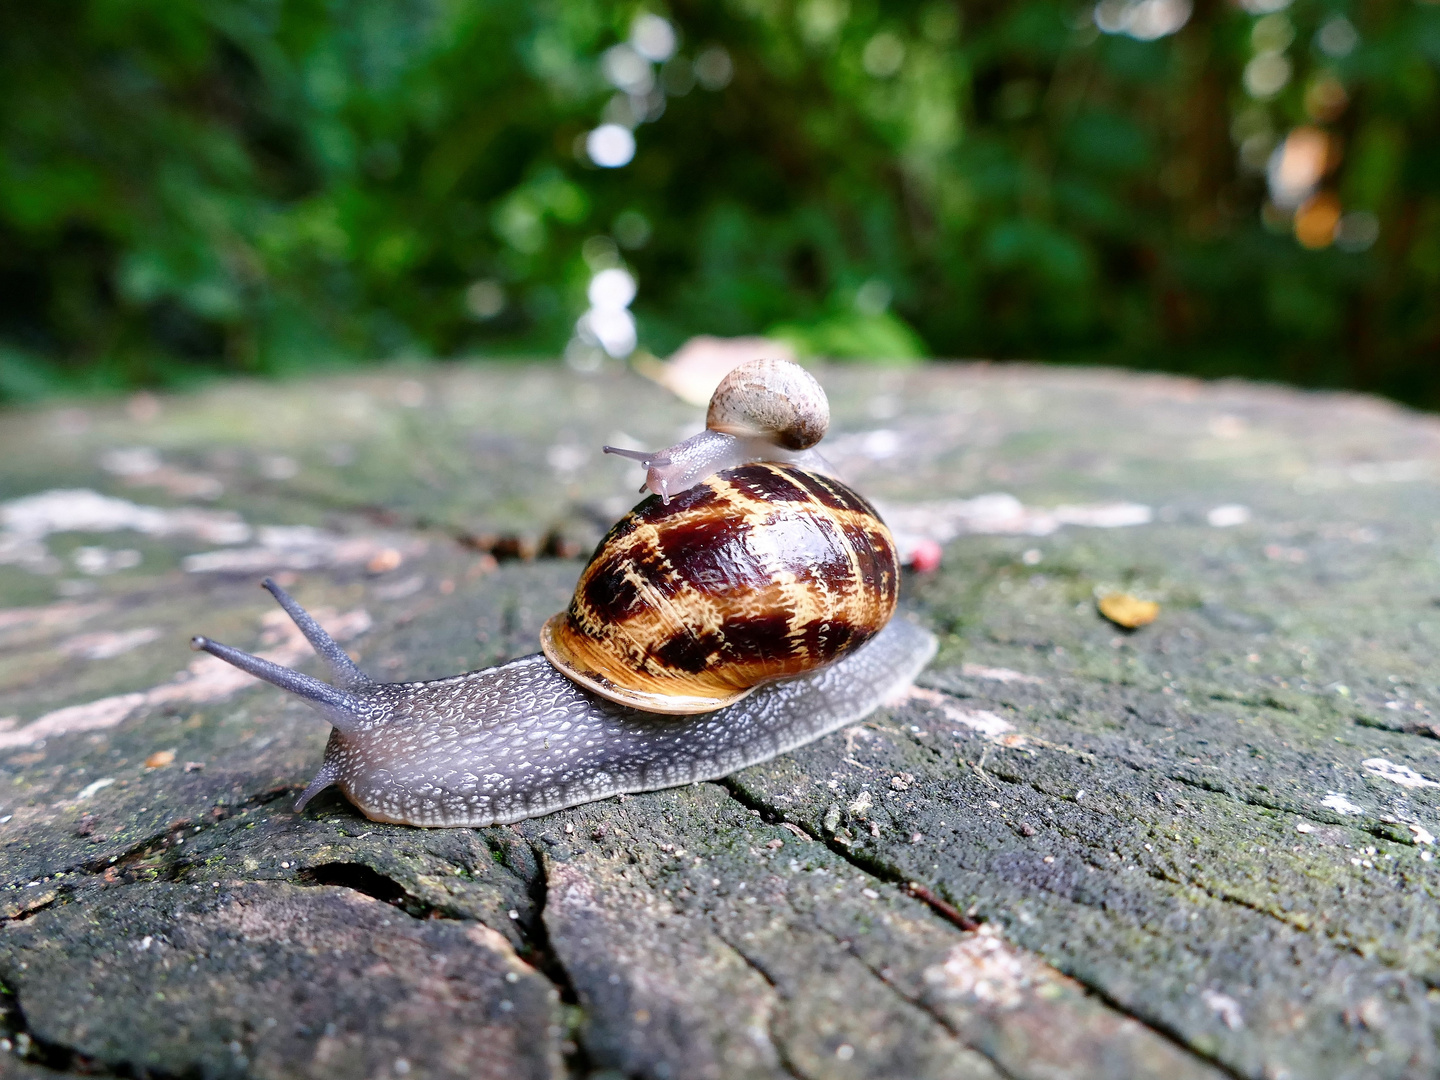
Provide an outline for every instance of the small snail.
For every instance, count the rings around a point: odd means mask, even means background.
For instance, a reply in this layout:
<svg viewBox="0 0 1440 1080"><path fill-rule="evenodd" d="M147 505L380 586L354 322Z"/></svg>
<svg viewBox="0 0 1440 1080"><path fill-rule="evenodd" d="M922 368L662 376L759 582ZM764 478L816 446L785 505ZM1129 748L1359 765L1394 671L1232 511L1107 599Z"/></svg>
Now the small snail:
<svg viewBox="0 0 1440 1080"><path fill-rule="evenodd" d="M785 360L755 360L737 366L719 383L709 402L705 431L665 450L650 453L605 446L603 452L637 460L648 470L645 486L667 505L672 497L717 472L753 461L787 462L828 474L831 468L813 448L826 434L829 421L828 401L817 380L800 366Z"/></svg>
<svg viewBox="0 0 1440 1080"><path fill-rule="evenodd" d="M333 725L322 767L299 798L297 810L333 783L372 820L427 826L480 826L508 823L622 793L645 791L719 777L786 752L863 717L907 687L936 651L932 634L893 615L898 584L897 557L889 532L866 501L832 476L811 447L824 435L829 413L823 390L802 368L784 361L760 361L738 367L715 391L705 433L657 454L639 455L654 493L613 526L582 573L570 606L544 624L542 652L491 668L425 683L373 683L293 598L269 579L264 583L331 669L333 685L200 636L191 645L302 697Z"/></svg>

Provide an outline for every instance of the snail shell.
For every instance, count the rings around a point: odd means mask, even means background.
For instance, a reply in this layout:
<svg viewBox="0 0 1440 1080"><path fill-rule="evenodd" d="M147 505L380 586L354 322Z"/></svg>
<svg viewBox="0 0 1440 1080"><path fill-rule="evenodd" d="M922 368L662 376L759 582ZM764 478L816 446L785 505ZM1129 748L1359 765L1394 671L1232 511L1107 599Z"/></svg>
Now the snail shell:
<svg viewBox="0 0 1440 1080"><path fill-rule="evenodd" d="M704 713L735 703L760 684L827 665L872 638L892 618L898 594L898 560L892 536L869 503L839 481L784 464L754 463L722 472L665 503L652 496L611 528L582 573L569 608L545 623L540 642L548 660L577 683L611 700L647 711L672 714Z"/></svg>
<svg viewBox="0 0 1440 1080"><path fill-rule="evenodd" d="M784 449L803 450L817 444L827 432L830 418L828 400L818 381L805 369L790 361L762 359L740 364L725 376L712 395L707 412L706 429L736 436L761 437Z"/></svg>

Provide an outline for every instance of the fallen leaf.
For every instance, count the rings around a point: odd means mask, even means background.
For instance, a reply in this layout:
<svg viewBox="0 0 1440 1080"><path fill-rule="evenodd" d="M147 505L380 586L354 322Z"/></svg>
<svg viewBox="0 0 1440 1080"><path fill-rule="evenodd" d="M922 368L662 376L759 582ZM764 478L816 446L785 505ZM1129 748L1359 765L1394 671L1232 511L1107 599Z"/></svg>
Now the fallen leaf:
<svg viewBox="0 0 1440 1080"><path fill-rule="evenodd" d="M1149 624L1155 620L1160 611L1160 605L1153 601L1143 600L1129 594L1116 592L1103 595L1097 601L1098 610L1107 620L1125 629L1135 629Z"/></svg>
<svg viewBox="0 0 1440 1080"><path fill-rule="evenodd" d="M403 554L395 548L384 548L378 552L366 563L366 571L372 574L382 574L398 568L403 563Z"/></svg>
<svg viewBox="0 0 1440 1080"><path fill-rule="evenodd" d="M146 758L144 764L146 768L151 769L163 768L173 763L177 753L172 749L154 752Z"/></svg>

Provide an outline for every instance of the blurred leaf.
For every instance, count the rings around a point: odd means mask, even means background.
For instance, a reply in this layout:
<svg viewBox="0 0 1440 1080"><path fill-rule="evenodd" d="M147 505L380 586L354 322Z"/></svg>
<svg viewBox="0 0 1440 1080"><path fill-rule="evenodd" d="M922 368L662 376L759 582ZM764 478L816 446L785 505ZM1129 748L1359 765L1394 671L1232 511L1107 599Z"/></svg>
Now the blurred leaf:
<svg viewBox="0 0 1440 1080"><path fill-rule="evenodd" d="M1088 111L1076 117L1066 126L1063 137L1065 149L1079 165L1104 173L1124 174L1137 172L1153 165L1154 160L1149 137L1137 122L1125 116L1105 111Z"/></svg>
<svg viewBox="0 0 1440 1080"><path fill-rule="evenodd" d="M664 352L692 334L782 332L807 354L854 357L987 356L1093 361L1365 387L1440 407L1440 6L1406 1L1349 10L1303 0L1261 17L1232 4L1196 5L1184 27L1149 41L1098 29L1091 6L1039 0L963 8L937 1L884 6L841 0L675 6L680 54L620 79L603 58L629 34L634 0L540 0L528 5L442 0L79 0L0 5L0 342L6 343L0 398L190 380L217 371L281 372L396 355L559 353L574 330L594 268L623 261L641 283L634 305L645 348ZM1335 243L1306 250L1270 197L1266 169L1282 140L1299 125L1323 128L1331 152L1311 186L1340 201ZM637 153L623 167L595 168L586 136L607 120L633 130ZM1262 90L1246 83L1261 18L1284 45L1283 84ZM476 313L465 297L477 282L503 290L504 306Z"/></svg>
<svg viewBox="0 0 1440 1080"><path fill-rule="evenodd" d="M812 357L902 363L923 359L928 353L916 332L889 311L872 316L849 311L806 323L783 323L770 327L765 336L788 343L802 357Z"/></svg>
<svg viewBox="0 0 1440 1080"><path fill-rule="evenodd" d="M23 402L38 400L56 392L61 382L56 373L38 357L10 348L0 347L0 398Z"/></svg>

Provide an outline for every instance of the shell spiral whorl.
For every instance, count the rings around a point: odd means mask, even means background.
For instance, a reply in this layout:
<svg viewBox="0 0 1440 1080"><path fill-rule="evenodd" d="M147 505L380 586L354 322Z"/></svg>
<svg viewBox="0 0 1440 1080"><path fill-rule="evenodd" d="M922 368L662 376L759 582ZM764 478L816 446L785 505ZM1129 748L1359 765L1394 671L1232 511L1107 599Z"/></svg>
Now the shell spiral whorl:
<svg viewBox="0 0 1440 1080"><path fill-rule="evenodd" d="M830 416L827 397L817 380L806 370L793 362L782 360L756 360L739 365L725 376L712 395L707 412L706 426L708 430L739 436L761 437L784 449L803 450L816 445L827 433Z"/></svg>
<svg viewBox="0 0 1440 1080"><path fill-rule="evenodd" d="M581 575L570 607L547 622L540 641L547 658L569 677L608 698L646 711L676 714L707 712L734 703L762 683L822 667L871 639L894 614L898 587L898 559L891 534L867 501L838 481L779 463L754 463L722 472L666 503L655 497L645 500L612 528Z"/></svg>

